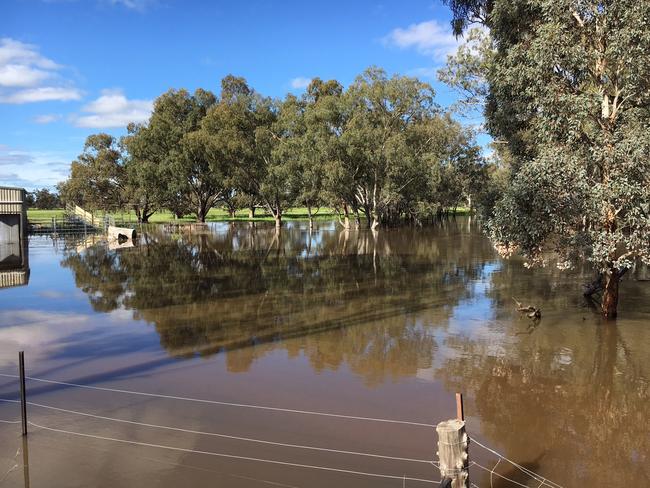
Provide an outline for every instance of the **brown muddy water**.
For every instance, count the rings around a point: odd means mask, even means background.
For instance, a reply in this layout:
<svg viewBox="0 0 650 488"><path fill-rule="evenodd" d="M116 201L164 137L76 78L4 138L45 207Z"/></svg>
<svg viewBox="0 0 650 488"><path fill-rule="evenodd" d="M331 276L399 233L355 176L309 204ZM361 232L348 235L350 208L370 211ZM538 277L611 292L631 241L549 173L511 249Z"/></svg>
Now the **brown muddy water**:
<svg viewBox="0 0 650 488"><path fill-rule="evenodd" d="M278 236L271 225L213 224L209 233L194 235L146 234L135 248L113 249L105 243L67 239L32 238L29 243L30 284L0 290L0 374L16 374L18 350L25 350L28 376L89 386L164 395L148 396L27 380L29 401L102 418L29 405L30 429L27 446L28 470L24 469L20 424L0 423L0 486L63 487L415 487L438 486L418 480L439 480L438 470L427 461L436 459L436 434L432 427L191 401L184 398L432 424L455 416L454 391L464 392L469 436L563 487L650 486L650 283L629 275L621 289L620 320L604 324L580 295L587 273L525 268L521 260L501 261L471 219L462 218L427 227L345 232L325 221L310 233L305 224L289 222ZM471 465L470 480L480 488L541 485L503 460L494 471L519 485ZM543 318L536 326L515 311L513 299L542 308ZM492 471L499 457L470 443L470 459ZM0 399L18 399L16 379L0 375ZM15 421L21 417L16 403L0 402L0 420ZM308 446L347 452L306 449L294 446ZM286 445L246 441L244 437Z"/></svg>

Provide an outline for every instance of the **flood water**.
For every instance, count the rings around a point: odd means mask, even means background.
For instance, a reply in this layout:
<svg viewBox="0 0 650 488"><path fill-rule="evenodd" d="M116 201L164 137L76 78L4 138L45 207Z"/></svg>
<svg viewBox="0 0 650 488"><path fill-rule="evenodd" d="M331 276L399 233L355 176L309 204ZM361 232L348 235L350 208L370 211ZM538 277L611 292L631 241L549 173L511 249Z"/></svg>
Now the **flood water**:
<svg viewBox="0 0 650 488"><path fill-rule="evenodd" d="M650 283L630 273L621 288L620 320L604 324L581 296L581 284L589 279L587 272L524 268L522 260L500 260L474 221L463 217L422 228L343 231L333 223L321 222L311 233L305 223L288 222L279 234L266 224L212 224L208 233L167 235L159 231L144 234L136 247L115 249L105 243L70 239L31 238L29 244L29 285L0 289L0 374L16 375L18 350L25 350L28 376L62 382L161 395L151 396L27 380L28 401L69 411L29 405L30 432L27 439L28 470L24 469L20 424L0 423L0 486L65 487L415 487L438 486L420 480L438 480L435 429L428 426L306 414L312 412L430 424L455 417L455 391L464 393L468 435L563 487L650 486ZM519 486L490 473L499 457L470 443L470 479L479 488ZM503 460L494 471L526 487L541 485ZM516 311L513 299L542 308L543 318L536 324ZM0 376L0 399L18 399L18 382L14 377ZM21 417L18 404L0 401L0 420L15 421ZM294 446L308 446L347 452L322 451ZM241 404L279 408L275 410L245 407ZM186 400L224 401L230 405ZM255 443L244 438L284 444Z"/></svg>

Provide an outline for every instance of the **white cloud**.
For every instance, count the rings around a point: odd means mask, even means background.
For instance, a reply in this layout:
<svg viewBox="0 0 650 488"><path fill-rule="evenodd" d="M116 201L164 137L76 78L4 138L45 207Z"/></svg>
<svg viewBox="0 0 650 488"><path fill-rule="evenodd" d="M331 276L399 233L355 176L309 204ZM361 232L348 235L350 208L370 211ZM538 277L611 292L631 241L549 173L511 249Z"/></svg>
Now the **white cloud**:
<svg viewBox="0 0 650 488"><path fill-rule="evenodd" d="M74 154L59 152L42 152L21 150L0 144L0 185L21 186L30 190L43 187L53 188L59 182L68 176L70 161L74 158Z"/></svg>
<svg viewBox="0 0 650 488"><path fill-rule="evenodd" d="M40 54L36 46L28 44L9 38L1 38L0 43L0 103L21 104L48 101L62 101L77 100L81 98L81 92L61 77L59 73L62 66Z"/></svg>
<svg viewBox="0 0 650 488"><path fill-rule="evenodd" d="M131 122L141 123L147 121L153 108L153 100L130 100L119 90L103 90L100 97L83 107L82 111L89 114L76 117L74 122L78 127L97 128L125 127Z"/></svg>
<svg viewBox="0 0 650 488"><path fill-rule="evenodd" d="M394 45L402 49L413 48L417 49L421 53L433 57L439 60L444 60L446 55L455 51L459 43L451 31L451 27L433 20L414 24L412 24L405 28L396 28L383 39L386 44Z"/></svg>
<svg viewBox="0 0 650 488"><path fill-rule="evenodd" d="M311 78L301 77L296 77L296 78L291 79L290 84L293 89L302 89L307 88L307 87L310 83L312 81Z"/></svg>
<svg viewBox="0 0 650 488"><path fill-rule="evenodd" d="M53 70L60 68L60 65L49 59L44 57L40 54L35 46L28 44L9 38L2 38L0 41L0 65L5 65L13 63L24 65L32 65L42 69Z"/></svg>
<svg viewBox="0 0 650 488"><path fill-rule="evenodd" d="M0 102L15 104L19 104L48 101L62 101L79 100L83 94L76 88L54 87L38 87L16 91L7 95L0 96Z"/></svg>
<svg viewBox="0 0 650 488"><path fill-rule="evenodd" d="M46 71L25 65L13 64L7 64L0 67L0 86L9 87L30 87L38 84L49 77L51 74Z"/></svg>
<svg viewBox="0 0 650 488"><path fill-rule="evenodd" d="M41 114L41 115L34 116L33 121L38 124L48 124L56 121L60 119L61 117L60 115L56 114Z"/></svg>

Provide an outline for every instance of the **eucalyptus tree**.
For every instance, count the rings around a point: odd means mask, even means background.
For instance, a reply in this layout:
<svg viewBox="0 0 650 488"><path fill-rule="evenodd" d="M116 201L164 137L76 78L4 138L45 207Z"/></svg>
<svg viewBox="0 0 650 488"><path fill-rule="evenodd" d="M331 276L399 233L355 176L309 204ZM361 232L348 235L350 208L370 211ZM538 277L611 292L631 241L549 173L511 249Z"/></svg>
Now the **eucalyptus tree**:
<svg viewBox="0 0 650 488"><path fill-rule="evenodd" d="M487 22L497 49L489 68L488 127L493 135L506 143L513 158L513 177L504 196L497 204L489 228L498 248L506 255L518 250L533 263L542 263L555 254L561 267L569 267L583 258L593 263L600 273L598 283L603 292L600 306L604 317L616 318L620 276L638 260L650 262L650 109L650 3L628 0L494 0L489 3ZM474 3L457 1L456 6Z"/></svg>
<svg viewBox="0 0 650 488"><path fill-rule="evenodd" d="M285 210L295 202L298 185L296 181L297 174L300 170L299 153L299 140L304 131L301 103L295 96L288 94L284 100L272 103L271 108L272 117L268 118L255 129L255 150L257 157L263 161L264 167L264 177L260 185L260 195L267 208L274 218L276 227L280 227L282 223L282 216Z"/></svg>
<svg viewBox="0 0 650 488"><path fill-rule="evenodd" d="M53 192L46 188L36 189L26 195L26 202L28 206L40 209L54 209L62 207L61 206L60 194Z"/></svg>
<svg viewBox="0 0 650 488"><path fill-rule="evenodd" d="M204 222L210 209L220 202L229 191L227 184L227 169L226 158L218 145L215 144L207 131L200 129L185 134L180 143L180 157L176 160L175 171L183 176L182 180L175 180L171 187L184 196L185 203L193 210L199 222Z"/></svg>
<svg viewBox="0 0 650 488"><path fill-rule="evenodd" d="M226 172L230 191L224 200L230 211L240 208L248 208L250 219L255 216L256 207L262 204L259 187L264 175L263 161L255 155L255 129L267 112L268 102L250 87L244 78L228 75L221 80L221 90L219 102L209 111L203 124L204 129L208 132L223 152L228 168Z"/></svg>
<svg viewBox="0 0 650 488"><path fill-rule="evenodd" d="M351 105L339 82L332 80L324 82L316 77L307 88L306 98L309 102L306 114L308 132L314 144L315 159L311 161L315 170L322 165L321 195L324 202L336 210L341 225L345 228L350 228L350 219L353 214L359 226L359 213L360 205L357 200L356 191L361 175L361 164L354 154L346 150L346 132L351 113Z"/></svg>
<svg viewBox="0 0 650 488"><path fill-rule="evenodd" d="M127 158L126 173L129 190L129 199L139 222L146 223L156 210L166 207L172 207L167 196L166 187L168 178L165 178L162 169L156 162L157 145L151 136L143 134L146 130L146 125L130 123L127 127L128 134L122 138L121 143L126 150Z"/></svg>
<svg viewBox="0 0 650 488"><path fill-rule="evenodd" d="M390 206L398 200L402 192L407 191L409 185L413 184L422 173L420 163L406 143L405 131L409 126L435 114L437 110L433 90L429 85L416 79L397 75L389 78L384 70L372 67L368 69L354 81L345 95L350 108L350 114L343 136L349 157L358 162L361 176L355 190L357 200L366 214L370 227L374 229L386 218Z"/></svg>
<svg viewBox="0 0 650 488"><path fill-rule="evenodd" d="M438 70L437 76L440 81L446 84L458 94L459 98L452 106L454 110L460 114L474 118L483 116L489 93L488 71L495 53L494 42L487 29L475 27L469 30L464 37L464 42L460 44L456 52L448 56L445 66Z"/></svg>
<svg viewBox="0 0 650 488"><path fill-rule="evenodd" d="M294 128L292 137L287 141L288 151L288 156L292 158L294 163L292 179L295 186L296 204L303 206L307 209L310 227L313 227L313 210L322 205L325 200L324 189L324 182L327 162L335 155L335 146L334 141L337 134L336 111L332 109L332 101L340 97L344 88L335 80L324 81L318 78L313 78L301 100L286 105L285 109L290 115L293 107Z"/></svg>
<svg viewBox="0 0 650 488"><path fill-rule="evenodd" d="M473 131L463 126L451 117L449 113L435 115L412 125L406 133L407 138L406 142L422 170L422 175L409 188L402 197L405 202L408 216L418 221L453 210L464 203L472 207L474 199L483 193L488 179L488 165L480 154L480 147L476 144Z"/></svg>
<svg viewBox="0 0 650 488"><path fill-rule="evenodd" d="M232 190L227 197L227 204L234 206L248 206L251 218L254 214L255 207L259 204L265 204L262 193L262 185L267 173L266 163L260 152L256 135L259 127L269 127L274 115L271 102L258 94L248 86L244 78L228 75L221 81L221 93L219 101L208 112L202 125L204 131L210 136L212 143L223 155L227 171L228 185Z"/></svg>
<svg viewBox="0 0 650 488"><path fill-rule="evenodd" d="M199 89L192 94L183 89L168 91L156 100L153 112L147 124L130 127L130 133L124 142L129 151L132 162L130 174L135 186L141 188L141 194L152 206L170 208L178 214L180 209L191 209L199 221L204 221L208 212L223 191L221 160L213 158L214 154L207 149L208 138L200 132L201 122L210 107L215 104L216 98L211 92Z"/></svg>
<svg viewBox="0 0 650 488"><path fill-rule="evenodd" d="M85 142L83 152L71 164L69 178L60 184L58 188L63 202L68 203L74 203L92 210L112 210L121 206L124 201L125 195L126 178L124 164L124 158L117 140L111 135L103 133L88 136Z"/></svg>
<svg viewBox="0 0 650 488"><path fill-rule="evenodd" d="M222 151L227 165L232 187L251 198L250 202L260 202L274 218L277 227L281 226L283 213L295 200L295 187L292 183L295 155L290 154L289 147L299 130L300 123L296 117L298 100L292 96L281 102L262 97L249 87L244 79L228 76L222 82L222 93L220 101L209 111L202 127L211 137L214 145Z"/></svg>

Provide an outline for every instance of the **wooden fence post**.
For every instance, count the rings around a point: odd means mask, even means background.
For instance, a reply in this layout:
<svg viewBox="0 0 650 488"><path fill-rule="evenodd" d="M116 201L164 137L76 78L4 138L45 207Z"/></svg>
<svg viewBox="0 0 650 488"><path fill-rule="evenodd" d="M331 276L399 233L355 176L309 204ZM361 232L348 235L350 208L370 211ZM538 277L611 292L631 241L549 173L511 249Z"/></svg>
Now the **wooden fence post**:
<svg viewBox="0 0 650 488"><path fill-rule="evenodd" d="M439 423L436 428L438 436L438 447L439 467L441 475L440 487L463 488L469 488L470 484L469 480L468 459L468 451L469 439L466 433L465 428L464 413L462 395L456 393L457 418Z"/></svg>

